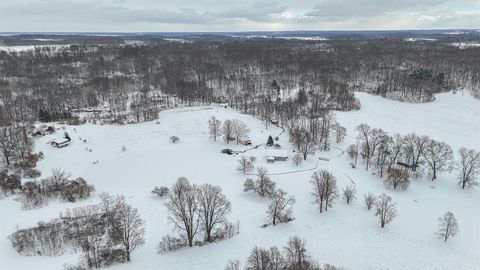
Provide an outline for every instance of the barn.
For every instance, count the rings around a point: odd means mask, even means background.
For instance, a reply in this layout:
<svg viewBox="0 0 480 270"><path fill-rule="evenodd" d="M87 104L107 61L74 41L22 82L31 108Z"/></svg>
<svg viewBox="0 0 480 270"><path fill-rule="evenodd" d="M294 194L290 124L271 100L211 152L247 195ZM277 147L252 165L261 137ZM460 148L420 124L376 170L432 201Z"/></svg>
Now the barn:
<svg viewBox="0 0 480 270"><path fill-rule="evenodd" d="M269 160L271 161L273 157L274 162L275 161L286 161L288 158L288 153L286 150L278 149L270 149L267 154L267 160Z"/></svg>
<svg viewBox="0 0 480 270"><path fill-rule="evenodd" d="M51 145L57 148L62 148L67 146L70 145L70 140L65 140L60 142L52 141L50 143Z"/></svg>

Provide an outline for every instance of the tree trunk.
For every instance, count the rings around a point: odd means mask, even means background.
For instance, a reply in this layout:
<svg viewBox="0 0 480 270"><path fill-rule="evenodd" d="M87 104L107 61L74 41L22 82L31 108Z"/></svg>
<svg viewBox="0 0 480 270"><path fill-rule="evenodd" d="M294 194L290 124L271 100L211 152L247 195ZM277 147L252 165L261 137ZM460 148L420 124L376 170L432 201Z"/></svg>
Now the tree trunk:
<svg viewBox="0 0 480 270"><path fill-rule="evenodd" d="M128 263L130 260L130 251L128 247L126 247L126 259Z"/></svg>

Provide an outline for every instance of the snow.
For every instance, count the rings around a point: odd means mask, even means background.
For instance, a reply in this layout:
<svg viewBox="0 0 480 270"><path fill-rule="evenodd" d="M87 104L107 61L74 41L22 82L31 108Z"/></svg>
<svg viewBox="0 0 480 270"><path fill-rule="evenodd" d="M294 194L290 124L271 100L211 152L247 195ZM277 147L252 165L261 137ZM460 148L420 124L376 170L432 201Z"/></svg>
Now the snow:
<svg viewBox="0 0 480 270"><path fill-rule="evenodd" d="M420 104L414 103L406 103L390 100L364 93L355 93L360 100L362 109L357 112L337 112L337 118L341 124L347 127L348 133L348 137L353 140L356 134L352 132L357 124L362 123L367 123L372 127L382 128L390 134L396 133L405 134L412 132L423 135L427 135L437 140L447 142L455 151L463 146L480 150L480 140L477 138L480 133L480 100L476 100L467 92L458 92L455 94L451 92L447 93L437 94L433 102Z"/></svg>
<svg viewBox="0 0 480 270"><path fill-rule="evenodd" d="M298 168L289 161L269 163L263 158L269 151L262 146L244 154L257 156L257 164L268 168L278 186L296 198L294 209L295 220L287 224L260 228L267 221L265 212L269 200L241 191L246 177L236 170L238 157L221 154L221 149L245 150L251 147L208 139L207 120L213 115L222 120L236 118L245 122L252 131L249 135L253 145L265 143L269 135L278 136L282 130L272 126L265 128L261 121L230 109L207 106L175 109L161 112L157 121L121 126L99 125L65 126L72 139L72 145L61 149L51 147L46 143L59 134L47 135L36 140L36 148L46 155L38 165L45 178L51 169L60 167L71 173L73 177L81 176L96 187L96 192L92 198L74 204L55 202L44 208L27 211L21 210L19 203L10 198L0 200L2 219L0 226L0 262L3 269L60 269L64 263L75 263L81 255L73 254L56 257L22 257L12 249L7 237L18 226L22 228L35 225L39 221L53 218L66 209L99 202L98 195L104 192L124 195L146 221L146 244L135 252L131 263L112 267L111 269L222 269L230 259L240 259L243 264L251 249L256 245L264 247L284 245L290 236L296 235L307 239L307 247L313 258L321 262L356 269L480 269L480 218L478 211L480 204L480 188L462 190L457 187L454 173L440 174L435 184L425 179L416 179L405 193L386 189L379 179L361 165L353 170L342 150L355 141L354 127L364 121L373 127L383 128L391 134L395 132L425 134L448 143L456 150L463 145L480 151L480 102L465 94L439 94L433 103L411 104L387 100L364 93L355 93L363 105L360 111L337 113L337 120L349 130L345 142L334 147L331 152L322 152L310 157ZM173 226L167 222L166 200L159 199L149 193L157 185L171 186L179 176L186 176L193 184L209 183L220 186L232 204L231 222L240 221L240 234L228 240L214 244L182 250L164 255L156 253L156 246L163 236L172 233ZM349 205L339 198L333 208L321 214L311 201L309 181L314 168L330 170L337 178L340 189L353 181L357 187L357 200ZM377 218L362 205L363 194L369 191L379 194L385 191L398 205L399 216L384 229L380 228ZM437 228L437 218L451 210L458 219L460 234L446 243L436 237L433 233ZM291 154L293 149L289 146L287 133L282 133L278 142ZM173 135L180 137L180 143L171 144L168 138ZM79 137L88 141L83 143Z"/></svg>
<svg viewBox="0 0 480 270"><path fill-rule="evenodd" d="M451 32L445 32L442 34L451 35L465 35L470 33L468 32L458 31L455 31Z"/></svg>
<svg viewBox="0 0 480 270"><path fill-rule="evenodd" d="M22 40L35 41L40 41L44 42L49 41L61 41L64 39L59 39L43 38L36 38L34 39L24 39Z"/></svg>
<svg viewBox="0 0 480 270"><path fill-rule="evenodd" d="M185 39L173 38L165 38L163 39L170 42L179 43L192 43L193 41Z"/></svg>
<svg viewBox="0 0 480 270"><path fill-rule="evenodd" d="M141 40L124 40L124 43L130 45L141 45L145 44L145 42Z"/></svg>
<svg viewBox="0 0 480 270"><path fill-rule="evenodd" d="M267 154L268 156L277 157L287 158L288 157L288 153L287 150L275 149L269 149L267 152Z"/></svg>
<svg viewBox="0 0 480 270"><path fill-rule="evenodd" d="M429 38L409 38L405 39L405 41L409 42L422 41L437 41L437 39Z"/></svg>
<svg viewBox="0 0 480 270"><path fill-rule="evenodd" d="M324 37L318 36L276 36L258 35L227 35L234 38L245 38L249 39L254 38L260 38L267 39L271 38L278 39L293 40L312 41L326 41L330 39Z"/></svg>
<svg viewBox="0 0 480 270"><path fill-rule="evenodd" d="M460 48L461 49L473 48L480 47L480 43L470 42L460 42L456 43L452 43L449 45Z"/></svg>
<svg viewBox="0 0 480 270"><path fill-rule="evenodd" d="M329 40L328 38L317 36L278 36L274 38L280 39L293 40L313 41L325 41Z"/></svg>
<svg viewBox="0 0 480 270"><path fill-rule="evenodd" d="M36 48L45 48L50 47L51 49L58 50L67 47L71 46L67 44L63 44L61 45L16 45L12 46L0 45L0 51L13 52L18 52L31 51L35 49Z"/></svg>

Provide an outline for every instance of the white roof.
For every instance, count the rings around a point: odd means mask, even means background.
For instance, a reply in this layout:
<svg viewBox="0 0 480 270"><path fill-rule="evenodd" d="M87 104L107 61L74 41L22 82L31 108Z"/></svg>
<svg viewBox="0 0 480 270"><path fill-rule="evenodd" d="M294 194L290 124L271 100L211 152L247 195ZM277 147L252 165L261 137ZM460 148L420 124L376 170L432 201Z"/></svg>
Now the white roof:
<svg viewBox="0 0 480 270"><path fill-rule="evenodd" d="M288 157L288 153L287 150L277 149L270 149L267 153L268 156L277 157L286 157L284 158Z"/></svg>

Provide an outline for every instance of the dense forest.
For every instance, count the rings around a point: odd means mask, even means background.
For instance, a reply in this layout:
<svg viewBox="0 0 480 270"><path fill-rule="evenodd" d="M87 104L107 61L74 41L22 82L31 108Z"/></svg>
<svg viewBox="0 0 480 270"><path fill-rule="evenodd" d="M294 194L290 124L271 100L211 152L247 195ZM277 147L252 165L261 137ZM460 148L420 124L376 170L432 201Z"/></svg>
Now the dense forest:
<svg viewBox="0 0 480 270"><path fill-rule="evenodd" d="M390 98L415 102L431 102L434 93L459 88L479 89L480 85L480 47L457 48L446 41L418 40L414 42L396 38L363 39L358 38L342 38L324 41L308 41L273 39L174 39L146 38L132 42L132 40L106 39L70 40L77 45L37 46L34 50L15 52L0 51L0 121L5 124L35 120L47 121L64 119L71 116L72 111L87 107L95 107L108 103L112 114L116 116L129 109L138 121L151 119L166 98L173 97L187 104L217 101L227 102L243 111L258 114L275 113L280 106L289 107L291 102L304 103L311 99L317 108L341 110L357 109L359 105L353 99L352 91L367 91Z"/></svg>
<svg viewBox="0 0 480 270"><path fill-rule="evenodd" d="M268 201L263 228L294 221L295 188L283 189L274 180L280 175L312 171L310 181L311 202L323 215L341 198L350 206L357 197L357 183L341 168L348 181L340 190L342 179L331 172L333 161L324 169L317 169L319 162L331 162L329 157L315 156L315 152L335 149L348 156L351 168L365 168L366 174L375 175L387 189L404 192L425 173L431 189L441 173L457 170L457 184L463 189L477 185L476 177L480 171L480 155L475 149L459 148L458 152L447 143L426 135L390 133L379 127L370 127L366 121L347 131L348 124L335 111L358 111L362 105L354 93L361 91L399 101L421 103L434 101L435 94L448 91L467 90L480 100L480 38L466 35L452 36L439 34L418 38L399 35L366 35L334 35L327 39L309 39L215 35L192 35L167 37L152 35L86 36L82 35L48 36L24 35L0 36L0 197L14 196L24 211L44 207L52 201L73 203L89 199L96 190L94 178L73 177L61 168L54 168L46 178L36 164L45 157L43 152L35 152L35 138L58 132L57 139L48 141L48 147L61 148L68 146L73 139L85 144L80 151L93 152L78 125L84 123L121 125L156 120L153 124L160 124L159 112L170 108L216 104L207 108L229 107L262 120L259 131L266 141L251 143L248 124L236 117L231 119L201 118L211 138L235 147L241 144L250 148L240 151L224 148L221 153L233 156L251 151L252 155L239 155L236 169L246 178L242 189ZM81 254L78 265L65 265L63 269L92 269L130 262L133 252L145 244L145 222L127 196L102 193L99 202L63 211L57 217L26 228L18 228L8 237L13 248L21 255L55 256L77 253ZM170 186L155 186L151 192L167 209L166 217L175 230L161 238L156 249L162 254L223 241L240 234L240 222L229 218L233 205L220 185L193 181L181 176ZM272 246L268 249L255 245L244 262L245 269L338 269L330 264L321 265L307 252L305 239L293 235L283 247ZM382 229L397 216L396 202L387 193L367 192L362 197L364 206L377 217ZM445 242L459 231L455 216L449 211L439 219L439 230L435 233ZM288 141L291 145L294 170L270 172L264 164L288 160L287 148L281 148ZM185 143L175 125L168 141L172 145ZM278 154L257 162L256 149L262 145L265 152ZM224 269L238 270L243 260L231 259ZM119 146L116 155L130 155L125 145ZM344 150L337 146L346 138L350 145ZM270 136L269 124L278 127L278 133ZM313 168L301 167L302 162L311 164L314 158L316 162ZM91 166L98 166L99 158L91 162ZM187 128L198 128L193 124Z"/></svg>
<svg viewBox="0 0 480 270"><path fill-rule="evenodd" d="M32 134L32 122L65 121L78 124L88 115L90 119L100 119L105 123L141 122L155 119L160 110L171 107L207 104L214 102L228 104L241 112L254 115L269 124L278 125L289 130L293 138L305 136L324 145L321 149L326 149L330 131L336 124L330 110L358 110L361 105L355 97L353 91L365 91L388 98L411 102L430 102L436 93L464 88L479 96L480 80L480 46L465 46L477 42L471 36L453 37L446 35L431 39L426 38L410 39L402 37L340 36L325 40L306 40L271 38L234 38L226 36L188 36L180 38L164 38L156 36L135 36L103 37L65 36L60 39L29 39L21 35L2 37L3 47L32 46L30 50L0 50L0 118L2 155L7 166L28 160L32 143L28 135Z"/></svg>

